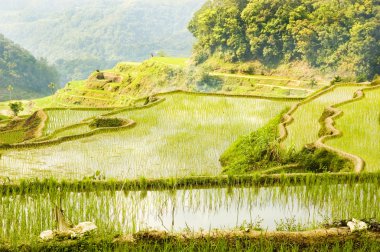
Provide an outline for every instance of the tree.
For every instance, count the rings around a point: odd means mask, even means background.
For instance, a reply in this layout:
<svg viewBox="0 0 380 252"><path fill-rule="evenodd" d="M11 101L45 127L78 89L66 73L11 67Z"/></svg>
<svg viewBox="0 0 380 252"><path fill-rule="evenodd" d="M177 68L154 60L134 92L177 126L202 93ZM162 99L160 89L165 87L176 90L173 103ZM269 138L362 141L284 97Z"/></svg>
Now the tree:
<svg viewBox="0 0 380 252"><path fill-rule="evenodd" d="M12 85L9 85L7 88L7 89L9 93L9 100L12 100L12 92L14 89Z"/></svg>
<svg viewBox="0 0 380 252"><path fill-rule="evenodd" d="M18 117L19 112L23 111L24 110L23 105L21 102L12 102L14 103L9 103L9 106L12 111L16 117L17 115Z"/></svg>
<svg viewBox="0 0 380 252"><path fill-rule="evenodd" d="M51 91L52 95L54 94L54 90L56 89L56 84L52 82L48 85L48 86Z"/></svg>
<svg viewBox="0 0 380 252"><path fill-rule="evenodd" d="M309 85L312 89L313 88L317 86L318 85L317 81L313 78L310 82Z"/></svg>
<svg viewBox="0 0 380 252"><path fill-rule="evenodd" d="M360 80L371 80L375 74L380 74L380 15L379 0L282 0L214 0L208 2L195 14L188 27L191 33L198 39L194 47L194 58L197 63L203 63L210 57L220 58L227 62L254 60L270 68L275 68L282 64L298 61L302 61L315 68L319 68L325 72L340 73L347 77L356 77Z"/></svg>

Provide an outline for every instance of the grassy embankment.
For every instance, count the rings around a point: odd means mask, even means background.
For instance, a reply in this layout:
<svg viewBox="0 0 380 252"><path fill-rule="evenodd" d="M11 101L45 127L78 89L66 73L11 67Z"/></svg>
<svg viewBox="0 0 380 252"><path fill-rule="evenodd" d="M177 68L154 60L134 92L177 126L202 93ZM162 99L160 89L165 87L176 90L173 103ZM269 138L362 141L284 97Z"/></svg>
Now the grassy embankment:
<svg viewBox="0 0 380 252"><path fill-rule="evenodd" d="M321 230L318 232L309 232L292 234L280 232L263 235L257 232L250 233L238 232L224 232L211 234L207 235L203 234L168 234L159 232L151 233L143 232L130 236L122 236L117 238L111 237L101 239L97 238L82 239L74 241L67 241L43 243L26 243L18 247L4 246L1 248L6 252L21 251L84 251L157 251L266 251L277 251L281 252L290 251L319 251L323 252L336 251L356 251L360 252L373 251L377 251L380 243L377 235L371 234L352 235L336 234L336 231L328 232ZM319 235L323 233L327 235Z"/></svg>

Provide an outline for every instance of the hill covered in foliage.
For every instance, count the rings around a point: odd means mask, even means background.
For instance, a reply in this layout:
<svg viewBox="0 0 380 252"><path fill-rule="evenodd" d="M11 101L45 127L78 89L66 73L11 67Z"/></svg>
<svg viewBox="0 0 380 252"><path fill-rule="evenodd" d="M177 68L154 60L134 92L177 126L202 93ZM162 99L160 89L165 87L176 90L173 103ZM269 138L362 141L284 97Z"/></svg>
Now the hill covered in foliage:
<svg viewBox="0 0 380 252"><path fill-rule="evenodd" d="M49 62L55 63L62 76L62 84L74 79L85 79L93 70L110 68L120 61L141 61L147 59L152 53L157 54L160 50L169 55L178 56L190 56L194 38L186 27L194 12L199 9L206 0L102 0L98 1L80 0L67 0L63 1L57 0L17 0L7 2L0 6L0 32L23 46L39 57L47 58Z"/></svg>
<svg viewBox="0 0 380 252"><path fill-rule="evenodd" d="M49 83L58 81L58 74L55 68L47 64L46 60L42 59L37 59L26 50L17 45L0 34L0 100L20 99L40 97L46 95L50 92L48 87ZM8 91L8 86L12 86L13 90Z"/></svg>
<svg viewBox="0 0 380 252"><path fill-rule="evenodd" d="M212 57L221 58L224 62L255 61L266 67L275 68L280 65L298 61L306 62L312 68L316 68L326 72L332 72L345 77L351 77L355 76L358 81L369 80L380 73L380 0L334 0L328 1L320 0L214 0L206 3L196 14L189 25L189 29L198 40L194 48L196 62L201 63Z"/></svg>

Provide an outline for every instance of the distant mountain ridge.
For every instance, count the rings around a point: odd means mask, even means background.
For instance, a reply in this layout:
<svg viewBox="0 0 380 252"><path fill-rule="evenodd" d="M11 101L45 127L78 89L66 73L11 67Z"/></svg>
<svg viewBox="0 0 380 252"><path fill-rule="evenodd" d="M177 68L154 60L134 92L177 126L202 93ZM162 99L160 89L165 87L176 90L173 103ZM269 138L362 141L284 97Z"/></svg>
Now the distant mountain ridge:
<svg viewBox="0 0 380 252"><path fill-rule="evenodd" d="M58 73L55 68L51 66L43 59L37 59L27 51L0 34L0 100L19 99L23 99L41 97L50 93L50 91L48 87L49 83L58 81ZM8 90L9 86L13 87L9 90Z"/></svg>
<svg viewBox="0 0 380 252"><path fill-rule="evenodd" d="M194 39L187 29L187 24L195 11L199 9L206 0L102 0L98 1L78 0L67 0L63 1L57 0L14 0L0 6L0 32L30 50L35 56L47 58L49 62L56 63L63 78L63 83L73 79L85 78L96 69L103 69L111 67L118 61L140 61L150 57L151 53L162 51L169 55L178 56L190 56Z"/></svg>

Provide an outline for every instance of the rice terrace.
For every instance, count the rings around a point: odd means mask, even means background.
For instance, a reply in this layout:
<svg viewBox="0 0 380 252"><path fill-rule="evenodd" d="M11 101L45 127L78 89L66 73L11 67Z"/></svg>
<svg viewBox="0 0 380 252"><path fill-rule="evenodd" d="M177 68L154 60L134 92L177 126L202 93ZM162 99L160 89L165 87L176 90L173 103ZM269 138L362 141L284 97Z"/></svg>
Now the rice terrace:
<svg viewBox="0 0 380 252"><path fill-rule="evenodd" d="M135 1L112 0L113 6L96 1L90 5L83 0L48 6L43 0L31 2L20 1L0 7L0 32L25 45L28 51L0 34L0 251L380 251L380 241L380 4L378 0L336 1L202 0L177 2L173 0ZM68 43L52 32L55 28L63 30ZM31 34L29 40L19 35L24 28ZM37 47L35 40L40 37L60 45L40 41ZM108 17L107 13L115 13L121 20ZM32 10L39 10L40 14L29 16ZM102 31L109 40L98 36ZM113 40L109 28L118 40Z"/></svg>

